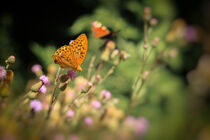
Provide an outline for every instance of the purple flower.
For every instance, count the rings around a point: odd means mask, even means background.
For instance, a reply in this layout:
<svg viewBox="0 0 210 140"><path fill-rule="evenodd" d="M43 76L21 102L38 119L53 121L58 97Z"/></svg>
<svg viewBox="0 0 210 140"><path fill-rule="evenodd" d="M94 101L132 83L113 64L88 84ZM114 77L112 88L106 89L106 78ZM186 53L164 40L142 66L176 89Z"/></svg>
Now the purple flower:
<svg viewBox="0 0 210 140"><path fill-rule="evenodd" d="M73 71L69 69L67 72L67 76L69 79L70 77L72 81L76 76L76 72Z"/></svg>
<svg viewBox="0 0 210 140"><path fill-rule="evenodd" d="M186 29L185 33L185 37L187 41L192 42L194 42L196 40L197 36L197 31L195 27L193 26L188 26Z"/></svg>
<svg viewBox="0 0 210 140"><path fill-rule="evenodd" d="M0 67L0 80L4 79L6 76L6 71L5 67L1 66Z"/></svg>
<svg viewBox="0 0 210 140"><path fill-rule="evenodd" d="M101 93L102 97L106 99L110 99L111 97L111 92L107 90L102 90Z"/></svg>
<svg viewBox="0 0 210 140"><path fill-rule="evenodd" d="M75 114L73 110L71 108L67 113L67 117L72 118L73 118Z"/></svg>
<svg viewBox="0 0 210 140"><path fill-rule="evenodd" d="M135 135L141 137L139 136L143 136L146 132L148 127L148 122L146 118L142 117L141 117L137 119L136 124L134 128L134 133Z"/></svg>
<svg viewBox="0 0 210 140"><path fill-rule="evenodd" d="M47 90L46 86L44 85L43 84L39 90L41 93L45 94Z"/></svg>
<svg viewBox="0 0 210 140"><path fill-rule="evenodd" d="M84 121L86 125L89 125L87 126L92 125L93 121L91 117L86 117Z"/></svg>
<svg viewBox="0 0 210 140"><path fill-rule="evenodd" d="M95 100L94 101L93 100L91 104L94 108L99 109L101 107L101 103L99 101Z"/></svg>
<svg viewBox="0 0 210 140"><path fill-rule="evenodd" d="M41 71L42 67L40 66L42 65L37 64L33 65L31 69L33 73L37 73L37 72Z"/></svg>
<svg viewBox="0 0 210 140"><path fill-rule="evenodd" d="M69 45L74 41L75 40L70 40Z"/></svg>
<svg viewBox="0 0 210 140"><path fill-rule="evenodd" d="M39 77L41 78L40 79L44 84L45 85L50 85L50 82L47 76L43 75Z"/></svg>
<svg viewBox="0 0 210 140"><path fill-rule="evenodd" d="M38 112L42 110L42 103L38 100L31 100L30 103L30 107L36 112Z"/></svg>

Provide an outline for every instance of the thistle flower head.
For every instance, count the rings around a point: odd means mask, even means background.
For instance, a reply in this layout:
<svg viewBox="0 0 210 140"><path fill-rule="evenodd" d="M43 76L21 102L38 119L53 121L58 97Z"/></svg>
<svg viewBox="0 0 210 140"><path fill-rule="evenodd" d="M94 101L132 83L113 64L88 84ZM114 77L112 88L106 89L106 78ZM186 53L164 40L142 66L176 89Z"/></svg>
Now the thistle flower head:
<svg viewBox="0 0 210 140"><path fill-rule="evenodd" d="M151 18L150 23L151 26L156 26L158 24L158 20L155 18Z"/></svg>
<svg viewBox="0 0 210 140"><path fill-rule="evenodd" d="M85 124L89 126L92 125L93 121L91 117L86 117L84 120Z"/></svg>
<svg viewBox="0 0 210 140"><path fill-rule="evenodd" d="M101 103L97 100L94 100L94 102L93 100L91 104L94 108L99 109L101 107Z"/></svg>
<svg viewBox="0 0 210 140"><path fill-rule="evenodd" d="M73 118L75 114L73 110L71 108L67 113L67 117L72 118Z"/></svg>
<svg viewBox="0 0 210 140"><path fill-rule="evenodd" d="M6 71L5 67L1 66L0 67L0 80L4 79L6 76Z"/></svg>
<svg viewBox="0 0 210 140"><path fill-rule="evenodd" d="M101 93L102 97L106 99L110 99L111 97L111 92L107 90L102 90Z"/></svg>
<svg viewBox="0 0 210 140"><path fill-rule="evenodd" d="M36 73L42 70L42 69L41 65L37 64L36 64L34 65L33 65L31 69L33 73Z"/></svg>
<svg viewBox="0 0 210 140"><path fill-rule="evenodd" d="M69 69L67 72L67 77L70 78L71 78L71 80L75 79L76 76L76 72L73 71Z"/></svg>
<svg viewBox="0 0 210 140"><path fill-rule="evenodd" d="M45 94L47 90L46 86L44 85L43 84L39 90L41 93Z"/></svg>
<svg viewBox="0 0 210 140"><path fill-rule="evenodd" d="M42 110L42 103L38 100L31 100L30 103L30 107L36 112L38 112Z"/></svg>
<svg viewBox="0 0 210 140"><path fill-rule="evenodd" d="M41 82L42 81L44 85L50 85L50 82L47 76L43 75L41 76L40 77Z"/></svg>

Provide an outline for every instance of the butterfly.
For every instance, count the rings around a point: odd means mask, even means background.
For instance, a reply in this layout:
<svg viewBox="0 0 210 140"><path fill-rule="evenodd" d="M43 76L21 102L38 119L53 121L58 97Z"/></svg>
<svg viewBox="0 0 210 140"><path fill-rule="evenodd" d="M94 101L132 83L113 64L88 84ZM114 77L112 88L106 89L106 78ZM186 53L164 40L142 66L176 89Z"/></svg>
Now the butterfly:
<svg viewBox="0 0 210 140"><path fill-rule="evenodd" d="M77 71L82 71L82 68L80 66L82 63L86 55L87 50L88 46L88 42L87 37L85 34L81 34L80 36L76 38L76 40L70 42L69 45L65 45L58 49L52 57L55 63L59 65L60 65L61 68L69 68L76 72Z"/></svg>
<svg viewBox="0 0 210 140"><path fill-rule="evenodd" d="M103 25L99 22L97 21L93 21L92 24L92 30L94 34L94 37L97 38L108 38L112 37L116 35L117 32L118 34L118 31L113 31L110 29L109 29Z"/></svg>

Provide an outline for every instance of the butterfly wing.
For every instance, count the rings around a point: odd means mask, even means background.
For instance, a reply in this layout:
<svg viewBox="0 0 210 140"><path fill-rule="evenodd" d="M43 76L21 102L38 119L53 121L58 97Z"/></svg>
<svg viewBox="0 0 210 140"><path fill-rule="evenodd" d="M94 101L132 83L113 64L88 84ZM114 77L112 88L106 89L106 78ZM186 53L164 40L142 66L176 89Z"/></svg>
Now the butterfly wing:
<svg viewBox="0 0 210 140"><path fill-rule="evenodd" d="M99 22L97 21L93 21L92 24L92 30L94 34L94 37L98 38L102 38L110 34L111 33L109 29L108 29Z"/></svg>
<svg viewBox="0 0 210 140"><path fill-rule="evenodd" d="M76 66L77 69L82 63L86 55L87 50L88 46L88 42L87 37L85 34L81 34L78 38L71 43L70 46L72 49L72 55L69 56L69 60L73 60L75 62L72 62L74 66Z"/></svg>
<svg viewBox="0 0 210 140"><path fill-rule="evenodd" d="M71 68L76 71L76 70L80 71L82 70L80 66L82 63L86 55L88 42L87 40L87 36L85 34L81 34L77 39L70 43L70 45L65 45L58 49L54 55L52 56L54 60L55 63L60 65L60 67L65 68Z"/></svg>
<svg viewBox="0 0 210 140"><path fill-rule="evenodd" d="M61 68L75 68L75 67L72 62L74 60L70 60L68 59L70 55L71 57L72 53L72 49L69 45L65 45L63 46L57 50L55 54L52 56L55 63L60 65Z"/></svg>

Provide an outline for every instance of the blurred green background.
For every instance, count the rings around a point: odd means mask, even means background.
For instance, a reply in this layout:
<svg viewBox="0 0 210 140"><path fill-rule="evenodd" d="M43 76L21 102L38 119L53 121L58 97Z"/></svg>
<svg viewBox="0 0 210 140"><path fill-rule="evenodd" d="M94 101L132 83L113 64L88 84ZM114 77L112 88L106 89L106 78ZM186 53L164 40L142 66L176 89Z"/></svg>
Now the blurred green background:
<svg viewBox="0 0 210 140"><path fill-rule="evenodd" d="M15 64L12 68L15 73L15 78L13 85L14 97L24 93L26 84L28 80L34 78L34 76L31 71L31 66L38 63L42 65L45 71L49 63L53 63L51 56L59 47L66 44L80 34L84 32L88 35L89 45L87 56L82 66L84 71L77 75L84 75L87 71L90 59L93 54L100 56L101 53L98 48L103 44L103 40L95 39L91 32L91 22L96 19L105 25L115 30L120 30L116 40L117 46L120 50L126 50L131 56L128 60L120 64L115 73L104 83L104 87L112 92L114 97L120 98L120 108L125 109L129 101L131 90L131 86L139 71L140 67L139 60L142 54L143 30L143 8L149 5L152 9L152 16L158 19L158 25L154 27L149 37L150 42L157 35L160 39L160 47L156 52L160 52L161 48L174 47L178 48L178 55L172 59L164 59L165 67L158 67L152 75L147 86L143 88L141 103L131 113L136 116L143 116L149 119L150 125L148 133L144 139L195 139L210 138L208 134L210 131L209 99L210 100L209 89L201 95L194 92L187 79L187 74L191 71L196 68L200 57L204 54L209 54L209 42L204 39L198 42L188 43L183 43L182 38L173 42L166 42L166 36L170 31L176 19L180 18L184 20L187 25L191 25L198 26L202 31L202 37L207 38L210 25L209 18L210 3L206 0L198 1L194 0L189 2L180 0L176 1L166 0L147 0L143 1L133 0L76 0L69 3L53 2L45 4L34 2L30 3L6 4L0 10L0 65L4 65L4 60L10 55L15 55L17 60ZM107 63L105 70L109 68L111 64ZM155 53L150 56L154 58Z"/></svg>

